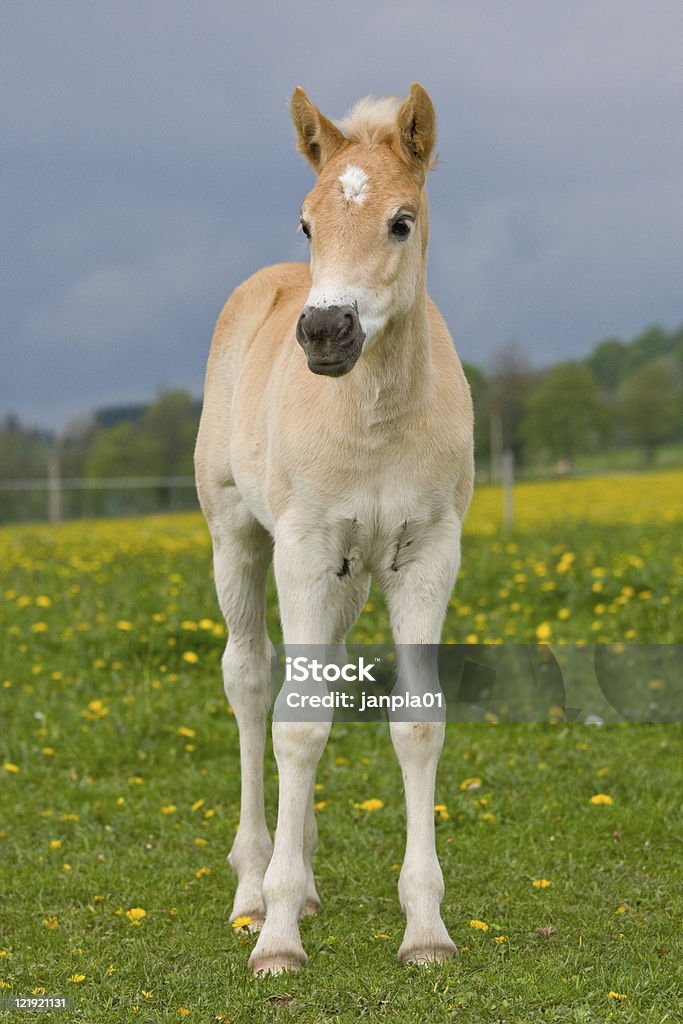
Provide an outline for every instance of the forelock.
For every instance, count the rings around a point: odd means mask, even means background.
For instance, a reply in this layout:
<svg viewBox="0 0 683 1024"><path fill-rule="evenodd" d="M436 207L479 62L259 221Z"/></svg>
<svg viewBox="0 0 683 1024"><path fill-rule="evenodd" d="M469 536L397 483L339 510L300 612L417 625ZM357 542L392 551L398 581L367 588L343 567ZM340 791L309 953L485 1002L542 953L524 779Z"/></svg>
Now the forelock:
<svg viewBox="0 0 683 1024"><path fill-rule="evenodd" d="M355 103L343 118L334 122L348 140L363 145L390 143L398 138L397 117L402 101L396 97L375 97L370 95Z"/></svg>

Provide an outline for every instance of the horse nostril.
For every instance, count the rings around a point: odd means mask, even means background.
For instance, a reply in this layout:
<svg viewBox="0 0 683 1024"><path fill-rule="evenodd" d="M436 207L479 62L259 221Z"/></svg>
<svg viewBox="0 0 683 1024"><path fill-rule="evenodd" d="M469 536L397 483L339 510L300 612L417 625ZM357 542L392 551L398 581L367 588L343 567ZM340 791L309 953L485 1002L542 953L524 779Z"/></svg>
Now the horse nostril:
<svg viewBox="0 0 683 1024"><path fill-rule="evenodd" d="M340 343L344 343L354 331L354 321L353 316L349 313L344 314L342 325L338 331L336 337L336 341Z"/></svg>
<svg viewBox="0 0 683 1024"><path fill-rule="evenodd" d="M304 323L307 313L306 309L303 310L297 322L295 334L300 344L303 344L309 341L309 340Z"/></svg>

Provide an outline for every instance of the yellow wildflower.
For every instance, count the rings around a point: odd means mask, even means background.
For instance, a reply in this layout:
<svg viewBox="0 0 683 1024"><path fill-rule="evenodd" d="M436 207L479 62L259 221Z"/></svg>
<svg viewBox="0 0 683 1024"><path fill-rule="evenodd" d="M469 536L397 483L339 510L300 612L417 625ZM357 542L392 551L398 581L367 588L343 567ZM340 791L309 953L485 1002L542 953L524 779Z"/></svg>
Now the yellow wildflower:
<svg viewBox="0 0 683 1024"><path fill-rule="evenodd" d="M383 801L376 798L372 798L359 803L354 803L353 807L366 811L373 811L384 807Z"/></svg>
<svg viewBox="0 0 683 1024"><path fill-rule="evenodd" d="M482 782L481 778L477 777L470 777L463 780L460 784L460 791L466 791L475 790L481 788Z"/></svg>
<svg viewBox="0 0 683 1024"><path fill-rule="evenodd" d="M543 878L539 879L532 881L533 887L540 889L548 888L552 884L550 880Z"/></svg>
<svg viewBox="0 0 683 1024"><path fill-rule="evenodd" d="M132 924L139 925L141 921L146 915L146 911L142 908L138 907L130 908L126 913L126 916Z"/></svg>
<svg viewBox="0 0 683 1024"><path fill-rule="evenodd" d="M601 793L596 794L590 798L590 803L594 805L604 805L608 806L613 804L613 798L607 794Z"/></svg>
<svg viewBox="0 0 683 1024"><path fill-rule="evenodd" d="M471 919L469 923L470 927L477 930L483 931L485 932L489 930L489 925L481 920L475 919Z"/></svg>
<svg viewBox="0 0 683 1024"><path fill-rule="evenodd" d="M252 918L248 915L243 915L235 918L231 923L231 927L236 931L248 927L251 923Z"/></svg>

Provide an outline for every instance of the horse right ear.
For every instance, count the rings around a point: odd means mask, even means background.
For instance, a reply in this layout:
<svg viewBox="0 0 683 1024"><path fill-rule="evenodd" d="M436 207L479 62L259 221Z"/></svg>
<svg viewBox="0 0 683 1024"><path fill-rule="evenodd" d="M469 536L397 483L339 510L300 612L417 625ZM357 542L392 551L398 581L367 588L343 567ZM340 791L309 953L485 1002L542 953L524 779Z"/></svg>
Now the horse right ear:
<svg viewBox="0 0 683 1024"><path fill-rule="evenodd" d="M334 124L322 115L318 109L310 100L302 88L297 86L292 96L290 109L297 137L297 148L306 158L318 174L326 162L337 152L346 145L348 140Z"/></svg>

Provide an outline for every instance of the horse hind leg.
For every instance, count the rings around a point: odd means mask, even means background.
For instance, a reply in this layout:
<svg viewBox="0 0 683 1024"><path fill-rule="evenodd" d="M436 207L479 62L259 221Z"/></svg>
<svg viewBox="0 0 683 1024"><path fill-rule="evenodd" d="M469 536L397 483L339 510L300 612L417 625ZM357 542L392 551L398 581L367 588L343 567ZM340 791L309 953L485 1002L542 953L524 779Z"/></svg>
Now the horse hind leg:
<svg viewBox="0 0 683 1024"><path fill-rule="evenodd" d="M263 925L265 910L262 889L263 876L271 857L273 848L265 817L263 771L267 717L271 698L271 643L266 629L265 606L266 579L272 551L270 536L249 513L234 486L228 486L221 495L220 513L208 517L213 540L215 581L219 603L228 627L228 639L222 661L225 692L238 724L241 768L241 800L239 825L228 859L237 877L237 886L230 919L250 917L250 930L257 930Z"/></svg>

